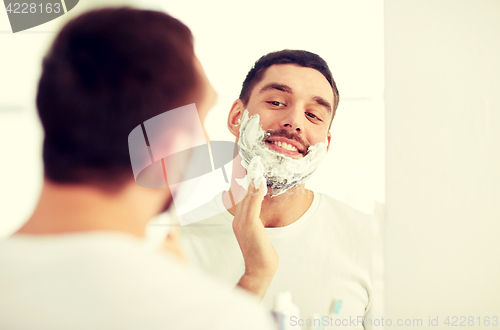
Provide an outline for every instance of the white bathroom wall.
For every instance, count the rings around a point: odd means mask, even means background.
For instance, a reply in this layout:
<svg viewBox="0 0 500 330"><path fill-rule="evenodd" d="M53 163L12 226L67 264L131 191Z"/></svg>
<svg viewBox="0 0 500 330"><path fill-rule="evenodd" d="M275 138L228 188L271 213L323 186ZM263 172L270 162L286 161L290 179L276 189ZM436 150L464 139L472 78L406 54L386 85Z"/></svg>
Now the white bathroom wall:
<svg viewBox="0 0 500 330"><path fill-rule="evenodd" d="M268 52L287 48L308 50L319 54L329 63L340 92L340 105L332 127L332 145L326 160L308 186L343 200L368 213L373 211L373 201L384 202L384 120L383 93L384 76L383 65L383 0L313 0L303 3L284 1L265 1L239 2L226 0L204 1L161 0L126 1L148 7L161 8L186 23L194 33L196 52L218 94L218 101L205 122L211 140L234 140L226 127L227 115L232 103L237 97L246 74L256 60ZM11 34L5 11L0 11L0 112L0 129L1 173L6 173L0 186L0 237L7 235L20 226L32 210L42 183L41 152L40 148L42 135L34 109L34 96L42 55L58 27L67 19L67 15L24 32ZM99 0L80 0L79 4L69 13L74 15L85 8L104 3ZM124 3L119 0L113 0L115 4Z"/></svg>
<svg viewBox="0 0 500 330"><path fill-rule="evenodd" d="M34 99L37 81L40 71L42 54L53 34L55 20L44 25L24 32L13 34L10 29L7 14L2 4L0 8L0 171L1 175L0 182L0 237L7 235L19 227L32 211L42 183L41 148L42 131L34 109Z"/></svg>
<svg viewBox="0 0 500 330"><path fill-rule="evenodd" d="M409 321L407 329L448 329L457 316L456 326L464 326L468 329L495 328L492 316L500 317L500 125L500 1L469 0L385 0L385 81L386 127L386 317L395 320L399 318L423 319L423 328ZM433 320L438 317L438 326L429 326L429 315ZM449 327L445 322L449 316Z"/></svg>

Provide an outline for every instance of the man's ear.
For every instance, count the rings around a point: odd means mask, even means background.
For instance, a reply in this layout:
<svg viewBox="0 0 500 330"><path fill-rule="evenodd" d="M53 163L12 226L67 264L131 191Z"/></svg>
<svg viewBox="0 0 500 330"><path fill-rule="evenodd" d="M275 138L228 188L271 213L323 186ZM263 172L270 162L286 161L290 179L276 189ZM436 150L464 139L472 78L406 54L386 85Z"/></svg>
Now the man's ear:
<svg viewBox="0 0 500 330"><path fill-rule="evenodd" d="M328 142L327 147L327 153L328 151L330 146L331 138L331 134L332 133L328 132L327 139L327 144Z"/></svg>
<svg viewBox="0 0 500 330"><path fill-rule="evenodd" d="M229 130L235 137L239 137L241 122L242 115L245 109L245 107L243 103L240 99L237 99L233 104L230 111L228 118L227 125Z"/></svg>

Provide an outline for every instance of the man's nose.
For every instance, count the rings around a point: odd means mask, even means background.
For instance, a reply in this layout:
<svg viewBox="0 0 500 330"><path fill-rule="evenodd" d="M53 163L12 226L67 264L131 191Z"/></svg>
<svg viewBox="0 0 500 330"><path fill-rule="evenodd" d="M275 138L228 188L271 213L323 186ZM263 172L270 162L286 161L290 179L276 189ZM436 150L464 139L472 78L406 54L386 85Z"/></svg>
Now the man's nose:
<svg viewBox="0 0 500 330"><path fill-rule="evenodd" d="M298 132L300 132L302 128L303 114L302 116L303 111L298 107L296 105L296 107L288 109L288 110L284 116L281 120L280 124L280 128L283 128L289 130L294 130Z"/></svg>

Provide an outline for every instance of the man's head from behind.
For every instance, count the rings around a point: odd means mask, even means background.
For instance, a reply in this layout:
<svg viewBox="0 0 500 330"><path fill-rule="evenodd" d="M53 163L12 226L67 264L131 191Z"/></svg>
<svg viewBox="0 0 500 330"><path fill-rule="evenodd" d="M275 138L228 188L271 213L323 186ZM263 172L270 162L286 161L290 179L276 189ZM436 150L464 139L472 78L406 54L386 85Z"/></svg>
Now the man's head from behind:
<svg viewBox="0 0 500 330"><path fill-rule="evenodd" d="M211 105L207 104L208 82L194 54L191 32L183 23L164 13L124 8L98 10L84 14L71 21L61 30L44 60L37 98L38 111L45 133L43 149L44 173L47 180L62 184L92 184L111 191L119 189L133 179L127 140L128 134L138 125L157 115L190 103L197 103L201 121Z"/></svg>

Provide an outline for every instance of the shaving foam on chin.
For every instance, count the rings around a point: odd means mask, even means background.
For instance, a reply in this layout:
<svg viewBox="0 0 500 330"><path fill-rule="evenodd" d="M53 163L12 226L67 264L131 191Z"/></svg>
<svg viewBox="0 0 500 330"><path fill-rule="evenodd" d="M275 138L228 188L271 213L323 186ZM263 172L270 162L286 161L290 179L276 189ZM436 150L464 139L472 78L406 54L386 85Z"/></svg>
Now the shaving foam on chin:
<svg viewBox="0 0 500 330"><path fill-rule="evenodd" d="M271 135L263 130L260 124L260 118L258 114L249 117L247 109L243 113L238 144L240 147L240 153L242 157L242 165L247 170L247 174L255 169L255 167L262 166L263 177L267 180L267 186L273 189L273 193L272 197L278 196L290 189L305 182L314 172L325 156L327 151L327 145L326 141L309 147L306 155L299 159L295 159L268 148L265 142L267 138ZM259 157L258 162L252 163L253 159Z"/></svg>

